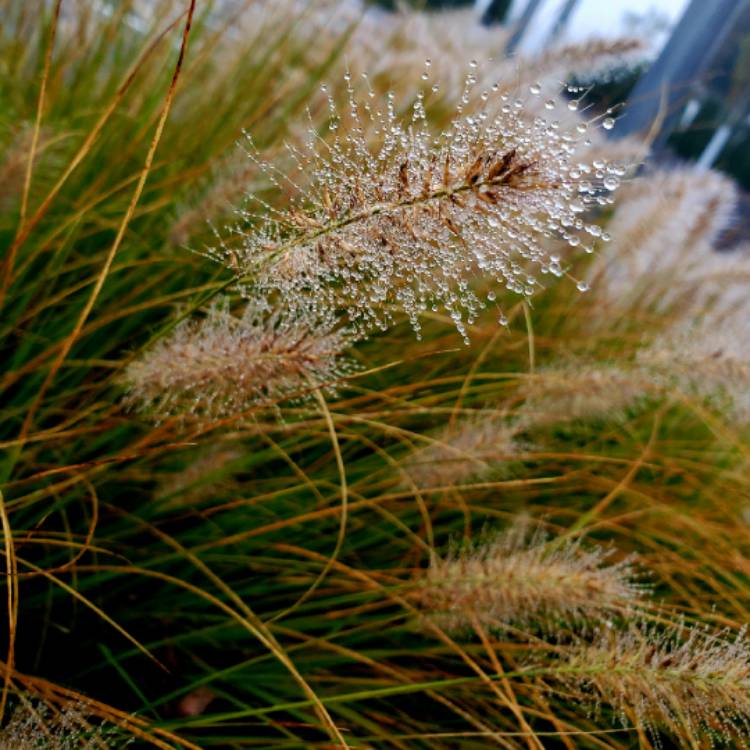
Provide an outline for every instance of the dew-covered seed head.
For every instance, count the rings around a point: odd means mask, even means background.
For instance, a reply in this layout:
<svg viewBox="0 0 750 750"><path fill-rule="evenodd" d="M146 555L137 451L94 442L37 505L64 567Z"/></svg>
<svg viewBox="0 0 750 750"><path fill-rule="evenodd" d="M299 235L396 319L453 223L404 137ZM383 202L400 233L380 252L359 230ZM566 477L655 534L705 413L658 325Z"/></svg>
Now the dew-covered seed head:
<svg viewBox="0 0 750 750"><path fill-rule="evenodd" d="M466 320L475 319L487 303L473 290L476 279L500 279L499 287L526 297L540 288L536 273L564 274L561 266L550 259L549 247L557 241L577 245L582 230L596 238L602 233L597 224L582 224L580 216L607 204L617 186L612 166L604 160L589 164L584 153L585 143L575 124L567 127L533 113L520 98L510 109L503 102L505 95L490 97L473 111L459 109L450 124L438 133L431 128L420 96L405 116L397 112L392 96L378 102L356 90L352 82L346 80L347 100L341 108L326 91L330 116L328 133L311 129L305 147L288 147L288 163L282 167L266 162L251 147L250 156L265 175L274 198L249 197L261 210L254 214L247 210L242 223L210 254L228 264L248 287L269 298L307 298L312 306L342 315L360 336L390 325L398 312L406 315L418 333L422 312L441 307L466 338Z"/></svg>

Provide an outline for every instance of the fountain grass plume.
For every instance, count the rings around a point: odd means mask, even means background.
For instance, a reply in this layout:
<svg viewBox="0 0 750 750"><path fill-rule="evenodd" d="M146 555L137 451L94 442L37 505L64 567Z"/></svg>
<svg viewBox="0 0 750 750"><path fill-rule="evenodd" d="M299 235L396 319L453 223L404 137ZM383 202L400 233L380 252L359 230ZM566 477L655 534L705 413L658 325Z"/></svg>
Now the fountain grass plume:
<svg viewBox="0 0 750 750"><path fill-rule="evenodd" d="M553 631L561 623L595 622L614 613L625 614L637 608L645 587L635 582L635 570L631 559L609 562L612 551L598 547L586 548L576 541L550 540L539 527L531 527L527 520L521 519L500 533L485 536L473 544L452 550L444 557L434 558L418 584L417 593L425 617L444 628L453 631L471 630L474 621L491 630L513 624L534 625Z"/></svg>
<svg viewBox="0 0 750 750"><path fill-rule="evenodd" d="M652 304L662 311L682 295L693 293L705 277L718 237L733 222L738 200L738 191L733 181L717 172L684 167L679 169L648 173L626 185L618 199L618 207L608 228L614 238L610 251L599 259L594 271L603 277L596 285L616 304L634 303L641 307L646 303Z"/></svg>
<svg viewBox="0 0 750 750"><path fill-rule="evenodd" d="M7 723L0 731L0 750L107 750L110 746L106 740L106 734L102 726L92 727L83 714L84 705L72 704L57 710L23 696L20 703L16 705ZM117 747L123 747L120 742Z"/></svg>
<svg viewBox="0 0 750 750"><path fill-rule="evenodd" d="M210 308L204 320L184 320L170 337L161 340L126 368L123 381L128 389L125 403L158 420L173 415L190 416L200 419L216 419L236 414L256 406L268 406L289 398L300 397L319 387L330 387L351 370L342 354L352 339L347 332L335 328L335 320L300 307L282 311L269 311L256 304L249 304L241 316L234 316L227 305L219 303Z"/></svg>
<svg viewBox="0 0 750 750"><path fill-rule="evenodd" d="M553 424L586 420L616 418L646 399L649 395L659 392L650 378L627 362L611 364L582 359L557 364L541 370L525 380L520 393L526 398L517 415L518 430L533 430Z"/></svg>
<svg viewBox="0 0 750 750"><path fill-rule="evenodd" d="M466 91L450 125L439 133L430 128L426 109L431 90L428 65L408 116L397 113L392 93L380 101L364 80L362 96L348 79L348 101L342 114L329 93L330 133L324 138L311 126L306 148L289 147L289 167L268 164L250 147L247 154L267 176L269 191L250 197L239 221L208 254L231 268L250 295L284 299L307 298L314 307L337 311L360 336L390 326L396 313L405 314L418 334L422 313L444 309L465 339L469 325L486 305L494 306L497 293L493 288L481 299L471 285L479 277L519 294L530 296L542 287L539 275L563 276L559 253L547 250L553 240L592 251L594 242L609 239L599 226L582 218L588 210L611 204L625 167L598 159L589 164L581 153L588 143L586 122L563 128L556 119L532 115L526 102L540 95L541 89L532 85L526 99L488 90L481 92L479 110L463 111L476 80L475 62L466 77Z"/></svg>
<svg viewBox="0 0 750 750"><path fill-rule="evenodd" d="M425 488L449 486L472 479L485 477L498 469L505 461L512 460L522 448L516 438L518 427L504 418L480 416L461 420L447 427L433 437L433 442L410 455L403 464L412 480L419 487Z"/></svg>
<svg viewBox="0 0 750 750"><path fill-rule="evenodd" d="M648 625L632 625L624 631L601 629L591 643L582 641L569 649L557 677L566 687L578 693L580 698L595 705L607 704L612 707L624 725L634 722L648 729L656 738L662 728L681 736L690 735L696 743L701 736L729 742L745 741L748 737L750 710L750 651L744 631L732 640L724 633L715 634L697 627L664 631Z"/></svg>

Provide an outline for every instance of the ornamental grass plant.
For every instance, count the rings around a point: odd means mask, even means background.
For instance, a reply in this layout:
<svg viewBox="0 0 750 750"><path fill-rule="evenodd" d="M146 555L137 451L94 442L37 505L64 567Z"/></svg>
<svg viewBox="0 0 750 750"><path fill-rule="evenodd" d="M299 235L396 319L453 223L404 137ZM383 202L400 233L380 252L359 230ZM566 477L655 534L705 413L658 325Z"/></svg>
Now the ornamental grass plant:
<svg viewBox="0 0 750 750"><path fill-rule="evenodd" d="M722 235L736 218L736 189L720 174L651 166L646 143L608 140L620 111L592 115L584 92L559 81L638 53L638 40L592 41L529 59L507 60L470 13L378 15L355 2L7 1L0 11L0 347L0 458L3 594L0 646L0 748L578 748L739 747L748 744L748 650L744 631L750 609L747 249L723 247Z"/></svg>

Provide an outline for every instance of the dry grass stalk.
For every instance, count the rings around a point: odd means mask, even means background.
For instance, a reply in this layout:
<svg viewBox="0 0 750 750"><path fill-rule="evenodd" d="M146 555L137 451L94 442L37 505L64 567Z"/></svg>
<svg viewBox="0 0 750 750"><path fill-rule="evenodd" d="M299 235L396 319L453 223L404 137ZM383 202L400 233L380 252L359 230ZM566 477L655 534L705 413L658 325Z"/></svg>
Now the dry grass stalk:
<svg viewBox="0 0 750 750"><path fill-rule="evenodd" d="M171 337L158 343L126 369L124 380L129 389L125 402L159 419L178 414L211 419L238 413L257 405L268 405L292 397L301 396L315 388L329 386L348 372L347 364L341 359L341 354L351 341L345 332L335 330L331 319L297 308L285 314L266 312L254 305L248 305L242 317L234 317L225 305L215 305L202 322L188 321L181 323Z"/></svg>
<svg viewBox="0 0 750 750"><path fill-rule="evenodd" d="M487 300L478 298L470 283L476 276L500 280L509 291L531 296L541 286L534 273L563 275L559 257L546 251L552 236L578 247L582 236L607 239L598 225L586 223L581 217L588 208L610 204L625 168L602 160L591 164L579 159L586 140L584 129L564 130L557 122L523 115L524 102L486 93L486 107L469 115L458 111L450 127L436 137L426 122L425 102L430 89L420 90L407 123L397 116L391 95L385 102L358 98L350 85L349 114L341 119L331 99L333 141L325 144L313 131L306 150L289 149L297 168L286 174L249 152L276 190L293 195L286 208L276 210L261 201L261 216L246 213L247 226L239 228L211 254L234 269L241 281L252 279L265 294L307 298L320 307L345 311L351 324L360 334L389 326L394 310L406 313L418 334L422 312L444 308L465 338L467 326L496 294L490 290ZM375 146L365 134L374 130L380 135ZM305 187L295 184L294 172L305 176ZM475 85L474 72L468 72L467 87Z"/></svg>
<svg viewBox="0 0 750 750"><path fill-rule="evenodd" d="M628 560L608 564L609 552L600 548L586 549L576 542L551 543L539 529L530 530L527 522L521 521L499 534L434 560L419 582L417 591L425 616L442 627L454 631L470 630L472 622L477 621L487 628L495 629L511 623L534 624L553 629L559 621L574 622L597 620L615 613L630 612L637 605L643 588L635 583L632 562Z"/></svg>
<svg viewBox="0 0 750 750"><path fill-rule="evenodd" d="M662 726L682 737L686 732L694 737L705 731L723 741L746 739L750 725L750 649L743 633L732 642L722 634L716 635L697 628L664 633L652 628L632 626L626 631L601 630L592 643L583 643L571 649L557 677L568 687L583 692L582 697L598 706L602 703L611 705L624 725L629 725L628 717L634 717L638 724L647 728L655 735Z"/></svg>
<svg viewBox="0 0 750 750"><path fill-rule="evenodd" d="M513 458L521 448L516 440L518 428L507 420L496 417L479 417L463 420L446 428L434 438L434 442L411 455L405 463L405 468L413 482L419 487L425 488L450 486L472 479L479 479L495 471L503 462Z"/></svg>

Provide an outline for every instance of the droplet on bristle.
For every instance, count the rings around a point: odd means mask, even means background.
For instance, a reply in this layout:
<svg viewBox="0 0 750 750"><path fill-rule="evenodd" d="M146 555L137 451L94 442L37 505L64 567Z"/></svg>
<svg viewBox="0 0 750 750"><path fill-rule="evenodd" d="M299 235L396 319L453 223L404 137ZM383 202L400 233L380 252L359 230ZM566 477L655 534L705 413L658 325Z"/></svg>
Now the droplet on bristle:
<svg viewBox="0 0 750 750"><path fill-rule="evenodd" d="M616 190L620 186L620 182L619 178L613 175L609 175L603 179L603 185L607 190L612 191Z"/></svg>

